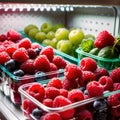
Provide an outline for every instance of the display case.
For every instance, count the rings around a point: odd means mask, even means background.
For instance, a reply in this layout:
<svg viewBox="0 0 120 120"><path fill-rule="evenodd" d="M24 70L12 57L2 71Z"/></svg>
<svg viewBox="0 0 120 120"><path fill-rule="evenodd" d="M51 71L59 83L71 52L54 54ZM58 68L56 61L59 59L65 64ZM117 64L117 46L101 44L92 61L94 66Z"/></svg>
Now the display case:
<svg viewBox="0 0 120 120"><path fill-rule="evenodd" d="M47 0L37 1L39 0L33 1L32 0L26 1L28 0L20 1L9 1L9 2L4 0L0 2L0 34L3 34L10 29L14 29L19 32L24 30L25 26L26 26L31 23L36 25L39 27L41 26L43 22L50 22L53 24L60 23L64 24L66 28L70 29L71 28L78 28L82 29L85 33L85 34L89 34L91 33L96 36L99 32L105 29L109 31L112 35L117 36L120 31L120 2L119 0L113 1L114 0L104 1L99 1L97 0L91 1L79 0L81 1L75 0L74 1L68 0L51 0L45 1ZM1 112L6 118L7 119L14 119L18 120L20 119L24 120L21 110L21 108L16 108L10 101L6 96L5 97L1 91L0 95L1 103L0 101L0 105L4 107L0 108ZM78 62L76 58L64 55L65 54L58 54L60 55L66 59L71 58L74 62L72 63L76 63ZM8 115L6 115L6 112L11 113ZM0 117L2 117L1 114Z"/></svg>

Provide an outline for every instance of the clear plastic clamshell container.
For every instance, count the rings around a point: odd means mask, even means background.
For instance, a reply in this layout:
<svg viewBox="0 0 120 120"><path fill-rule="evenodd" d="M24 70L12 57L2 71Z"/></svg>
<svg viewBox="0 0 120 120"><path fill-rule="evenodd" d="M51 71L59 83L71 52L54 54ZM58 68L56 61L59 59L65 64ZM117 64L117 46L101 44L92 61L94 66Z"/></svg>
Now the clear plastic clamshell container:
<svg viewBox="0 0 120 120"><path fill-rule="evenodd" d="M104 107L98 112L97 110L93 109L92 104L93 106L94 101L101 100L107 100L108 96L115 94L120 93L120 90L110 92L106 92L102 95L104 96L93 97L89 98L76 102L60 107L48 107L41 102L36 99L30 95L27 91L29 87L37 83L28 83L30 84L25 84L19 87L19 91L21 94L22 98L22 102L23 104L24 100L30 100L33 104L37 106L37 108L43 111L43 115L44 114L52 112L56 112L59 113L63 112L68 111L71 109L75 109L75 112L73 118L71 118L68 120L74 120L78 120L77 116L76 116L77 114L76 113L78 112L77 109L81 111L82 110L87 110L89 109L93 115L93 119L97 120L97 118L100 112L106 113L105 114L105 116L103 116L104 120L106 120L111 119L108 117L111 117L111 113L108 112L110 112L109 110L110 108L108 106L104 108ZM26 119L37 120L42 120L42 117L38 119L32 115L32 111L31 113L24 109L23 108L24 105L22 105L22 111L24 115L24 116ZM120 107L120 105L116 106L114 106L113 109L119 109ZM42 82L42 83L44 87L44 84L48 83L48 81L46 80ZM27 104L27 108L25 109L29 109L29 104ZM101 117L99 120L103 120ZM119 118L116 118L116 120L119 120ZM61 80L63 79L62 77ZM64 119L67 120L68 119Z"/></svg>

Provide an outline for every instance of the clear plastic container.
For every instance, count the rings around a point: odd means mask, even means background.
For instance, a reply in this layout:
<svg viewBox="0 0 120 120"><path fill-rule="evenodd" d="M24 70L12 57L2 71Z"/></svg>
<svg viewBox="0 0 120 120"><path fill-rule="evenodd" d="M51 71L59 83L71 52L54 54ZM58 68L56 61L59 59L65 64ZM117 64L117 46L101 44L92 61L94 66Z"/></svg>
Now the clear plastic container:
<svg viewBox="0 0 120 120"><path fill-rule="evenodd" d="M16 105L21 105L21 97L19 91L18 93L18 88L22 85L26 83L35 82L40 82L45 79L45 78L49 80L52 77L63 76L64 70L65 69L60 69L56 71L49 72L45 72L47 73L43 75L40 74L36 76L34 75L27 75L20 77L14 75L5 68L4 66L0 65L1 76L0 77L2 80L2 81L0 85L0 89L6 96L10 97L10 98L13 104L14 103Z"/></svg>
<svg viewBox="0 0 120 120"><path fill-rule="evenodd" d="M28 83L30 84L25 84L19 87L19 91L21 94L22 98L22 102L27 99L31 101L33 104L37 105L37 107L43 111L44 111L44 113L52 112L56 112L58 113L63 112L67 110L69 110L75 108L80 108L80 106L82 111L82 107L86 107L86 108L91 106L92 105L94 101L102 99L106 99L109 96L113 94L120 93L120 90L109 92L104 93L103 96L93 97L85 99L81 101L72 103L68 105L66 105L62 107L52 108L54 107L48 107L43 104L29 94L28 95L27 89L32 85L36 83ZM34 118L34 116L26 111L22 108L23 113L26 119L37 120L39 119ZM109 108L107 107L103 110L102 108L102 111L106 111L107 109L109 112ZM74 118L68 120L76 120L76 116L74 114ZM91 109L93 113L95 113L95 109L94 111L91 107L90 109ZM119 108L120 106L115 106L113 107ZM108 120L108 118L107 118L103 120ZM43 81L43 85L45 82L46 81ZM108 117L110 115L109 113ZM46 83L48 82L47 80ZM96 120L94 117L93 118Z"/></svg>
<svg viewBox="0 0 120 120"><path fill-rule="evenodd" d="M81 59L85 57L89 57L94 59L97 63L98 66L101 67L105 68L109 71L110 71L115 68L120 66L120 58L116 58L112 59L100 57L89 53L85 52L80 48L79 48L77 49L76 50L76 51L78 55L78 66L79 64Z"/></svg>
<svg viewBox="0 0 120 120"><path fill-rule="evenodd" d="M77 64L78 63L78 59L74 57L59 51L55 49L54 48L55 54L60 56L66 60L72 63ZM28 37L23 31L19 31L22 35L24 37ZM37 41L29 37L29 40L30 38L32 42L37 42ZM45 47L45 45L38 42L38 43L44 47Z"/></svg>

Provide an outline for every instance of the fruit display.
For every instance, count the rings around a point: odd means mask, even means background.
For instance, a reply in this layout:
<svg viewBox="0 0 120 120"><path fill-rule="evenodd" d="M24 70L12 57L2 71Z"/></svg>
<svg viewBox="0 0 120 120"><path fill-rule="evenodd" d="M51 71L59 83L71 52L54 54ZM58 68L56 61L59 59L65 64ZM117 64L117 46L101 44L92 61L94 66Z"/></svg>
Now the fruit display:
<svg viewBox="0 0 120 120"><path fill-rule="evenodd" d="M96 61L91 58L87 57L82 59L79 66L71 63L66 65L64 72L64 77L60 78L61 77L55 77L49 80L50 81L46 80L46 83L43 84L39 83L33 83L25 84L19 87L19 91L23 97L22 106L23 113L26 119L39 120L50 120L54 119L59 120L119 120L120 118L120 99L119 101L120 95L120 67L113 69L110 73L104 68L102 68L98 67Z"/></svg>
<svg viewBox="0 0 120 120"><path fill-rule="evenodd" d="M77 54L75 50L79 47L81 43L84 38L87 39L94 39L94 36L91 34L87 34L85 35L84 31L82 29L76 28L69 28L69 29L62 24L58 24L52 25L51 23L47 22L43 23L39 28L37 25L35 29L35 25L31 24L30 24L26 26L25 25L24 32L25 34L32 39L33 39L38 42L46 46L50 45L51 46L56 49L62 53L64 53L68 55L72 58L77 60ZM33 27L33 28L31 27L32 25ZM29 28L29 33L28 31ZM64 57L64 54L63 55Z"/></svg>
<svg viewBox="0 0 120 120"><path fill-rule="evenodd" d="M19 86L20 86L23 84L31 82L38 82L45 79L49 79L56 76L56 77L60 75L62 76L62 74L66 65L68 64L68 61L65 60L60 56L55 55L55 53L52 47L49 46L45 47L44 47L39 44L35 42L31 42L29 38L23 38L21 34L16 31L12 29L11 29L5 34L1 34L0 37L0 71L1 87L0 87L3 92L6 96L10 97L11 101L16 105L20 105L21 103L21 97L19 92L18 91Z"/></svg>
<svg viewBox="0 0 120 120"><path fill-rule="evenodd" d="M94 41L90 40L89 41L85 40L82 41L80 48L79 47L76 51L78 54L78 58L79 60L83 58L84 57L90 57L96 60L99 67L103 67L110 71L115 68L120 67L120 50L119 52L120 46L120 38L119 34L117 37L112 36L108 31L104 30L102 31L101 31L95 39Z"/></svg>

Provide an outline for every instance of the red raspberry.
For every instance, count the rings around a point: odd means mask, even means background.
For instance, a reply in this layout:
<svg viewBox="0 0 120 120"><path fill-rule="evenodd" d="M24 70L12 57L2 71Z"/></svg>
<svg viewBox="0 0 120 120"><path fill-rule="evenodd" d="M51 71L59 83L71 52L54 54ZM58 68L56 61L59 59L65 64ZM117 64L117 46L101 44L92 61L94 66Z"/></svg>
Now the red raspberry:
<svg viewBox="0 0 120 120"><path fill-rule="evenodd" d="M67 63L61 56L56 56L58 55L54 56L53 61L52 62L56 65L58 69L64 69L66 67Z"/></svg>
<svg viewBox="0 0 120 120"><path fill-rule="evenodd" d="M80 86L85 86L91 81L95 81L96 80L95 77L94 73L90 71L83 71L82 78L78 80Z"/></svg>
<svg viewBox="0 0 120 120"><path fill-rule="evenodd" d="M36 49L37 48L41 48L42 50L42 47L39 43L35 42L33 43L31 43L31 48Z"/></svg>
<svg viewBox="0 0 120 120"><path fill-rule="evenodd" d="M104 89L104 91L108 90L112 91L113 89L113 83L112 79L108 76L102 76L99 80L98 82L102 85L103 85Z"/></svg>
<svg viewBox="0 0 120 120"><path fill-rule="evenodd" d="M62 83L60 79L56 77L53 78L48 82L47 87L54 87L59 89L62 88Z"/></svg>
<svg viewBox="0 0 120 120"><path fill-rule="evenodd" d="M113 86L113 91L118 90L120 90L120 83L114 83Z"/></svg>
<svg viewBox="0 0 120 120"><path fill-rule="evenodd" d="M53 100L48 98L47 98L45 99L44 99L42 103L46 106L48 107L52 107L53 103Z"/></svg>
<svg viewBox="0 0 120 120"><path fill-rule="evenodd" d="M52 62L54 56L54 52L52 47L49 46L45 47L45 48L41 50L40 55L46 55L49 61Z"/></svg>
<svg viewBox="0 0 120 120"><path fill-rule="evenodd" d="M62 120L62 119L59 113L53 112L45 114L43 118L42 119L43 120ZM41 119L40 119L40 120L41 120Z"/></svg>
<svg viewBox="0 0 120 120"><path fill-rule="evenodd" d="M29 74L30 74L30 75L35 73L35 68L33 64L35 62L31 59L28 59L28 60L24 62L20 65L20 69L21 69L25 72L23 73Z"/></svg>
<svg viewBox="0 0 120 120"><path fill-rule="evenodd" d="M41 71L46 72L50 71L50 63L46 56L44 55L39 55L34 61L34 65L37 70Z"/></svg>
<svg viewBox="0 0 120 120"><path fill-rule="evenodd" d="M12 58L19 62L24 62L29 59L28 53L27 52L25 48L19 48L12 54Z"/></svg>
<svg viewBox="0 0 120 120"><path fill-rule="evenodd" d="M102 48L106 46L110 46L114 44L115 40L115 39L108 31L104 30L100 32L96 38L94 42L95 47L100 48Z"/></svg>
<svg viewBox="0 0 120 120"><path fill-rule="evenodd" d="M15 44L15 43L9 40L5 40L3 43L3 46L6 48L10 46Z"/></svg>
<svg viewBox="0 0 120 120"><path fill-rule="evenodd" d="M21 39L18 45L19 48L24 47L26 49L31 48L31 42L29 38L24 38L22 39Z"/></svg>
<svg viewBox="0 0 120 120"><path fill-rule="evenodd" d="M60 95L66 97L67 99L68 95L68 90L64 89L60 89Z"/></svg>
<svg viewBox="0 0 120 120"><path fill-rule="evenodd" d="M10 29L7 33L7 38L12 41L16 41L21 39L22 38L21 34L16 31L12 29Z"/></svg>
<svg viewBox="0 0 120 120"><path fill-rule="evenodd" d="M96 80L99 80L100 77L105 76L109 76L109 75L108 71L104 68L98 68L94 71L95 77L96 75Z"/></svg>
<svg viewBox="0 0 120 120"><path fill-rule="evenodd" d="M91 112L87 110L82 110L84 111L80 111L77 116L77 120L93 120L93 116Z"/></svg>
<svg viewBox="0 0 120 120"><path fill-rule="evenodd" d="M68 78L64 78L63 81L63 88L67 90L69 90L74 89L78 87L78 84L76 80L72 81L67 79Z"/></svg>
<svg viewBox="0 0 120 120"><path fill-rule="evenodd" d="M68 92L68 98L72 103L77 102L83 100L84 100L84 96L83 92L77 89L74 89Z"/></svg>
<svg viewBox="0 0 120 120"><path fill-rule="evenodd" d="M118 120L119 120L120 116L120 106L116 106L118 107L113 108L115 107L111 108L111 113L114 118L114 120ZM118 118L119 119L117 119L117 118Z"/></svg>
<svg viewBox="0 0 120 120"><path fill-rule="evenodd" d="M2 42L6 40L7 40L7 36L5 34L1 34L0 37L0 41Z"/></svg>
<svg viewBox="0 0 120 120"><path fill-rule="evenodd" d="M36 105L28 99L24 99L22 106L22 107L26 114L28 114L28 115L32 113L33 109L37 108L36 107Z"/></svg>
<svg viewBox="0 0 120 120"><path fill-rule="evenodd" d="M68 105L72 103L69 99L62 96L58 96L54 99L53 103L53 107L57 108L58 107L62 107ZM62 112L60 112L61 117L64 119L68 119L73 118L75 111L75 109L73 108L66 110Z"/></svg>
<svg viewBox="0 0 120 120"><path fill-rule="evenodd" d="M110 72L110 76L115 84L117 81L119 84L120 80L120 67L114 69Z"/></svg>
<svg viewBox="0 0 120 120"><path fill-rule="evenodd" d="M6 48L2 45L0 45L0 52L6 51L5 50Z"/></svg>
<svg viewBox="0 0 120 120"><path fill-rule="evenodd" d="M103 86L98 82L96 81L92 81L88 83L86 87L86 88L88 92L88 94L90 97L101 96L103 95L104 90Z"/></svg>
<svg viewBox="0 0 120 120"><path fill-rule="evenodd" d="M11 59L11 58L7 52L3 51L4 52L0 52L0 64L4 64L6 62Z"/></svg>
<svg viewBox="0 0 120 120"><path fill-rule="evenodd" d="M109 105L113 107L113 106L117 106L120 105L120 93L115 94L111 95L107 98L108 104Z"/></svg>
<svg viewBox="0 0 120 120"><path fill-rule="evenodd" d="M75 80L75 79L83 77L82 76L82 72L80 68L78 66L74 64L67 64L67 67L66 65L64 74L65 75L67 79L71 80Z"/></svg>
<svg viewBox="0 0 120 120"><path fill-rule="evenodd" d="M97 64L95 60L91 58L87 57L86 57L82 59L81 59L80 63L80 67L84 72L85 70L94 72L97 68Z"/></svg>
<svg viewBox="0 0 120 120"><path fill-rule="evenodd" d="M37 57L37 55L34 49L32 48L28 48L27 50L29 58L33 59Z"/></svg>
<svg viewBox="0 0 120 120"><path fill-rule="evenodd" d="M43 100L43 99L45 95L45 91L44 87L40 84L38 83L34 83L36 84L32 84L28 89L28 92L31 96L40 101Z"/></svg>
<svg viewBox="0 0 120 120"><path fill-rule="evenodd" d="M12 44L12 45L7 47L6 50L7 54L8 53L11 57L12 55L18 48L16 44Z"/></svg>
<svg viewBox="0 0 120 120"><path fill-rule="evenodd" d="M52 79L50 78L57 77L58 77L58 69L56 65L52 63L50 63L50 71L49 71L51 74L48 73L47 78Z"/></svg>
<svg viewBox="0 0 120 120"><path fill-rule="evenodd" d="M46 98L48 98L53 99L60 94L60 93L59 89L58 89L54 87L47 87L45 88L45 92Z"/></svg>

